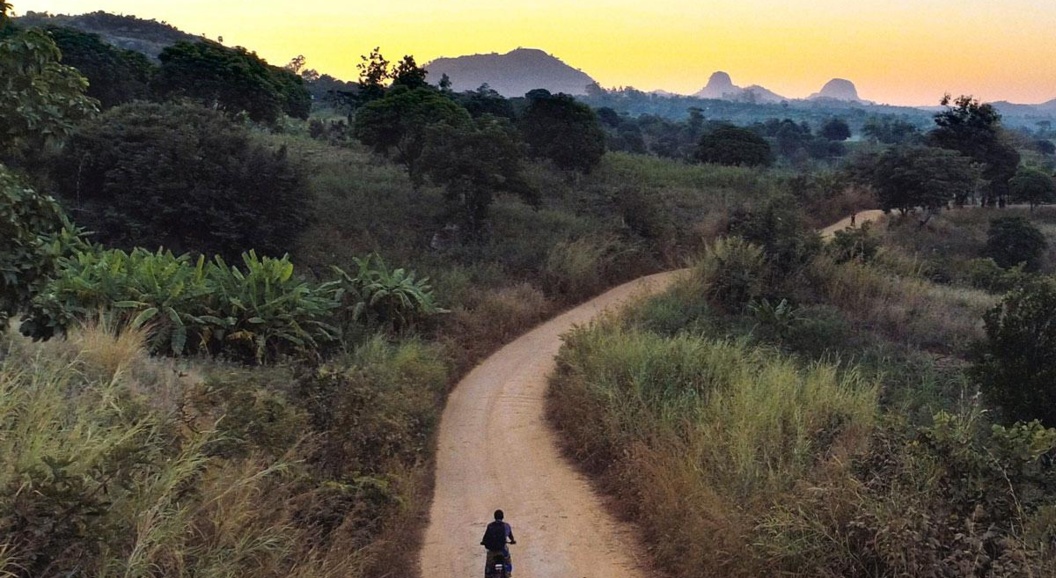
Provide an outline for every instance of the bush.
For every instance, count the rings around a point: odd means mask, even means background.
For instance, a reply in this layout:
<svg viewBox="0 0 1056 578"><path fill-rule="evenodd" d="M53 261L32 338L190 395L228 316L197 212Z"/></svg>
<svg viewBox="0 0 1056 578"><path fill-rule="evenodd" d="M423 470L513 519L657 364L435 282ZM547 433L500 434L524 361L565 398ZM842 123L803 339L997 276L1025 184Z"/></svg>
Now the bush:
<svg viewBox="0 0 1056 578"><path fill-rule="evenodd" d="M1045 235L1025 218L1018 216L997 217L991 220L983 255L992 258L1001 268L1008 269L1022 263L1026 271L1037 271L1041 266L1041 261L1047 246Z"/></svg>
<svg viewBox="0 0 1056 578"><path fill-rule="evenodd" d="M118 250L96 252L86 251L60 261L58 275L35 300L33 317L22 326L37 337L48 337L109 308L121 323L151 328L150 351L177 355L207 352L259 363L290 355L315 357L320 346L337 338L337 330L326 322L337 307L332 286L312 286L293 276L293 266L288 259L259 258L252 252L243 256L244 269L229 266L220 258L207 262L202 256L193 261L189 255L174 256L171 252L137 249L129 253Z"/></svg>
<svg viewBox="0 0 1056 578"><path fill-rule="evenodd" d="M826 248L838 264L853 260L864 262L872 260L877 254L881 245L880 239L870 233L870 223L865 223L859 228L854 228L836 231L832 240Z"/></svg>
<svg viewBox="0 0 1056 578"><path fill-rule="evenodd" d="M312 205L301 172L287 160L285 148L274 151L252 143L247 131L225 119L220 113L199 107L139 103L115 108L79 129L62 153L55 170L60 194L71 207L75 222L90 229L101 243L129 250L135 247L166 247L178 253L192 251L236 260L241 253L253 249L265 255L281 255L289 250L296 236L307 226Z"/></svg>
<svg viewBox="0 0 1056 578"><path fill-rule="evenodd" d="M1037 419L1050 428L1056 425L1056 279L1042 278L1023 284L1009 292L1000 303L984 315L986 339L977 346L977 358L974 369L984 395L989 403L1001 409L1002 415L1007 422Z"/></svg>
<svg viewBox="0 0 1056 578"><path fill-rule="evenodd" d="M693 276L700 283L703 290L715 303L727 311L738 312L751 301L761 296L766 286L768 271L766 260L762 249L738 237L720 238L707 247L703 256L698 263L693 266Z"/></svg>

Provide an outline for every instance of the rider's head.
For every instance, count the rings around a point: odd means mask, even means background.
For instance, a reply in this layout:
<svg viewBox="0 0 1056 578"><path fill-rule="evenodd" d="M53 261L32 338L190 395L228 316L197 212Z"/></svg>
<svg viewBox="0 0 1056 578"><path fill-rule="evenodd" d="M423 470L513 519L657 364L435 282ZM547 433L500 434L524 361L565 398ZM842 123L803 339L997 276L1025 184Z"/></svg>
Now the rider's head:
<svg viewBox="0 0 1056 578"><path fill-rule="evenodd" d="M504 519L504 515L503 511L501 509L494 511L494 519L496 520L500 520L500 521Z"/></svg>

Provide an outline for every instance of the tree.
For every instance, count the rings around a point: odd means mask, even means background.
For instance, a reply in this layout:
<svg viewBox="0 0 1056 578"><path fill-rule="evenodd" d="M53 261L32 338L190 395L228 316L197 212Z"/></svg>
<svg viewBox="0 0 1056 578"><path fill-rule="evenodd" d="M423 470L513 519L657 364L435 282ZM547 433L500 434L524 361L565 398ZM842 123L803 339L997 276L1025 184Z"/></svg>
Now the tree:
<svg viewBox="0 0 1056 578"><path fill-rule="evenodd" d="M1000 115L990 103L981 103L969 96L961 96L955 99L946 94L940 103L947 109L935 114L934 121L937 126L928 135L928 142L934 146L957 151L983 166L982 177L988 181L983 200L983 205L1003 204L1008 192L1008 182L1015 175L1021 157L1000 126Z"/></svg>
<svg viewBox="0 0 1056 578"><path fill-rule="evenodd" d="M851 133L850 128L844 120L839 118L831 118L822 125L820 132L821 136L830 141L845 141L851 137Z"/></svg>
<svg viewBox="0 0 1056 578"><path fill-rule="evenodd" d="M881 117L871 117L863 123L862 134L874 141L886 144L898 145L903 144L917 144L923 140L923 136L917 126L909 122L885 115Z"/></svg>
<svg viewBox="0 0 1056 578"><path fill-rule="evenodd" d="M976 359L972 370L980 385L985 398L991 405L998 408L1006 422L1038 420L1047 427L1056 427L1056 280L1050 277L1035 277L1008 292L999 304L984 315L986 338L977 348Z"/></svg>
<svg viewBox="0 0 1056 578"><path fill-rule="evenodd" d="M1029 203L1032 212L1037 205L1048 204L1056 202L1056 180L1051 176L1037 169L1025 168L1020 168L1015 175L1009 182L1009 190L1011 201L1019 203Z"/></svg>
<svg viewBox="0 0 1056 578"><path fill-rule="evenodd" d="M98 35L63 27L50 27L46 30L61 51L63 63L74 67L88 79L87 95L98 100L103 109L136 100L149 99L152 95L151 82L157 67L142 53L118 48L101 40Z"/></svg>
<svg viewBox="0 0 1056 578"><path fill-rule="evenodd" d="M511 102L493 89L485 82L477 90L463 92L456 96L456 100L469 112L472 117L477 118L487 114L494 116L502 117L512 120L516 117Z"/></svg>
<svg viewBox="0 0 1056 578"><path fill-rule="evenodd" d="M889 149L880 155L866 171L866 180L874 188L880 208L885 211L898 210L904 215L920 207L925 213L924 223L933 214L958 197L967 196L976 186L979 174L967 158L954 151L920 146L903 146Z"/></svg>
<svg viewBox="0 0 1056 578"><path fill-rule="evenodd" d="M60 64L61 54L54 42L47 34L39 30L18 31L0 41L0 159L17 160L38 155L47 147L59 143L71 133L78 121L98 113L97 102L86 95L87 81L75 68Z"/></svg>
<svg viewBox="0 0 1056 578"><path fill-rule="evenodd" d="M193 105L132 104L116 107L80 129L63 150L54 174L62 198L68 203L76 222L93 231L101 243L124 249L163 246L178 253L191 251L236 260L242 252L254 249L265 255L280 256L291 249L295 238L308 223L312 209L301 172L286 158L285 148L274 150L252 143L248 130L231 122L222 113Z"/></svg>
<svg viewBox="0 0 1056 578"><path fill-rule="evenodd" d="M515 130L507 119L485 115L469 126L455 126L448 124L431 125L428 137L429 143L422 162L423 169L433 182L443 186L452 217L461 224L473 239L480 239L484 231L489 209L497 192L507 192L517 195L530 204L538 205L538 192L530 186L524 178L522 162L524 152Z"/></svg>
<svg viewBox="0 0 1056 578"><path fill-rule="evenodd" d="M542 88L526 93L528 104L518 123L519 128L532 156L551 160L560 168L588 173L599 164L605 152L605 134L594 111L587 105L577 102L572 96L561 93L554 95Z"/></svg>
<svg viewBox="0 0 1056 578"><path fill-rule="evenodd" d="M422 68L417 65L413 56L409 55L405 55L403 59L396 65L391 74L392 82L392 86L404 86L410 89L424 88L430 85L425 81L428 71Z"/></svg>
<svg viewBox="0 0 1056 578"><path fill-rule="evenodd" d="M1038 271L1047 246L1045 235L1026 219L1018 216L1008 216L991 219L987 241L984 248L984 256L992 258L1001 268L1008 269L1023 263L1026 271Z"/></svg>
<svg viewBox="0 0 1056 578"><path fill-rule="evenodd" d="M722 124L702 136L694 155L699 162L725 165L730 166L769 166L773 161L773 156L769 145L765 139L751 130L727 124Z"/></svg>
<svg viewBox="0 0 1056 578"><path fill-rule="evenodd" d="M381 98L368 103L356 113L353 129L354 136L380 154L387 155L395 151L394 159L405 166L415 188L421 184L424 176L418 164L425 149L428 128L438 124L456 127L465 127L471 125L471 118L466 110L434 89L428 88L408 89L404 87L397 87Z"/></svg>
<svg viewBox="0 0 1056 578"><path fill-rule="evenodd" d="M162 95L173 97L188 97L232 115L245 111L251 120L273 124L284 113L292 117L307 119L311 106L311 96L304 84L304 80L288 70L270 65L255 54L241 48L228 48L216 42L203 40L195 43L179 42L163 50L159 57L162 64L156 80L156 87Z"/></svg>
<svg viewBox="0 0 1056 578"><path fill-rule="evenodd" d="M361 106L383 97L385 93L386 84L391 78L390 63L380 54L380 47L375 47L369 55L360 57L361 62L357 66L359 73L359 85L356 100L357 104Z"/></svg>
<svg viewBox="0 0 1056 578"><path fill-rule="evenodd" d="M24 184L4 166L0 163L0 327L4 327L8 318L28 310L31 301L55 272L57 259L80 242L77 232L69 225L61 208L53 198L39 193Z"/></svg>

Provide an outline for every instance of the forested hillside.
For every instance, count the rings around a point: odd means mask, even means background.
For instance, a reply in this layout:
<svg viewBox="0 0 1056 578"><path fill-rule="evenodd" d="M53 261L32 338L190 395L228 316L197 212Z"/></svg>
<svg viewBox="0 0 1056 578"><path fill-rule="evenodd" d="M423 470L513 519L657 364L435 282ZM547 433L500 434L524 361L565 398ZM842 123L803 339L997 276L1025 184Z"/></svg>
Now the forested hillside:
<svg viewBox="0 0 1056 578"><path fill-rule="evenodd" d="M0 574L15 576L389 576L413 574L420 522L430 502L437 422L449 388L484 356L543 319L624 280L694 262L690 281L625 317L573 333L554 384L553 413L570 448L648 534L657 564L674 575L919 575L923 568L942 568L941 576L1045 575L1053 571L1053 396L1045 353L1027 346L1049 340L1053 182L1052 133L1009 131L991 106L966 97L948 100L926 126L895 117L775 116L745 123L691 108L680 121L632 114L538 89L511 100L485 88L461 92L433 85L411 55L392 63L378 50L363 57L359 81L344 85L295 61L278 67L247 49L167 34L164 24L141 24L166 41L154 61L51 18L39 29L31 18L10 22L0 2L0 544ZM869 207L892 213L882 226L852 228L824 246L813 230Z"/></svg>

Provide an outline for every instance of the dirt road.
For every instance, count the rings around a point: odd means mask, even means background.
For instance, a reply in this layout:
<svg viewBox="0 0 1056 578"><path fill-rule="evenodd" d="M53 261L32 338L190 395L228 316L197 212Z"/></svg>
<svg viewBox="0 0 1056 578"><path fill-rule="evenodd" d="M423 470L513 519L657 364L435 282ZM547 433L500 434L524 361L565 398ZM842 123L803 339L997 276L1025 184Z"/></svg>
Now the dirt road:
<svg viewBox="0 0 1056 578"><path fill-rule="evenodd" d="M519 543L511 548L517 578L645 578L646 574L634 539L626 528L611 518L587 482L559 453L556 437L543 418L548 376L553 372L562 334L576 324L585 324L602 311L618 306L636 295L661 291L683 272L677 271L650 276L618 287L534 329L491 356L461 381L450 396L440 426L435 495L420 561L423 578L469 578L482 575L484 551L479 542L494 509L502 508ZM854 219L858 225L882 217L882 211L859 211ZM820 231L825 239L850 225L850 217Z"/></svg>
<svg viewBox="0 0 1056 578"><path fill-rule="evenodd" d="M859 226L867 222L877 221L885 215L882 210L866 210L857 212L854 217L855 221L855 225ZM836 231L842 230L852 226L851 221L851 217L849 216L832 225L825 228L820 231L823 239L828 240L834 236Z"/></svg>
<svg viewBox="0 0 1056 578"><path fill-rule="evenodd" d="M657 274L623 285L540 326L496 352L461 381L450 396L440 424L435 494L420 562L423 578L469 578L482 576L484 549L478 544L495 508L504 509L518 543L511 547L516 578L644 578L633 536L608 515L587 481L560 455L556 438L543 417L547 378L555 367L554 359L561 345L560 336L576 324L585 324L601 311L614 307L641 293L658 291L667 286L679 272Z"/></svg>

